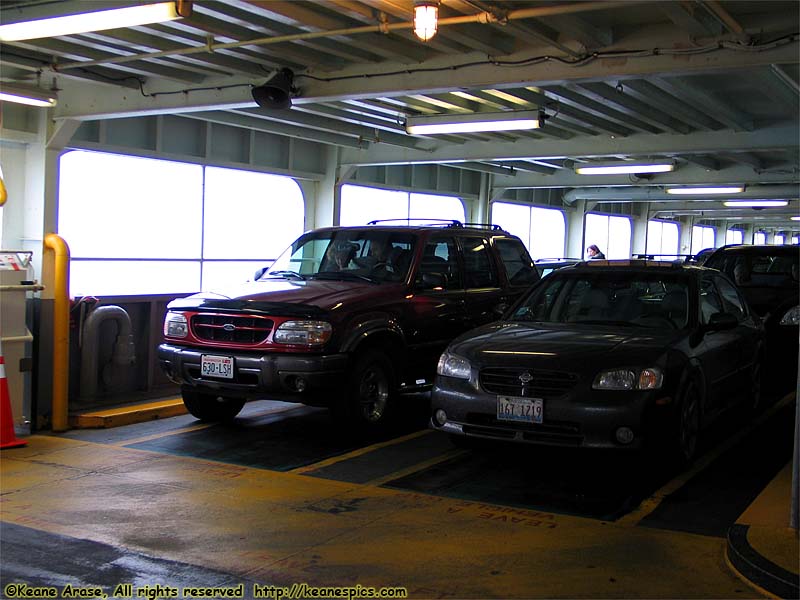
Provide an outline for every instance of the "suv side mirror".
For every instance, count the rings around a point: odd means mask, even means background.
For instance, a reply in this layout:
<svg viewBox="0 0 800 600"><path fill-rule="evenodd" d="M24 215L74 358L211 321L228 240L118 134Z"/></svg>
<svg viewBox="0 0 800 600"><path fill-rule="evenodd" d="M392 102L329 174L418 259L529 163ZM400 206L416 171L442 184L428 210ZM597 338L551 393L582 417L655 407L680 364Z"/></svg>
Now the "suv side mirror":
<svg viewBox="0 0 800 600"><path fill-rule="evenodd" d="M421 277L422 288L427 290L439 288L442 289L446 288L447 279L446 275L438 272L432 272L430 273L423 273Z"/></svg>
<svg viewBox="0 0 800 600"><path fill-rule="evenodd" d="M738 321L734 314L724 312L720 312L711 315L708 322L705 327L706 331L718 331L732 329L738 325Z"/></svg>

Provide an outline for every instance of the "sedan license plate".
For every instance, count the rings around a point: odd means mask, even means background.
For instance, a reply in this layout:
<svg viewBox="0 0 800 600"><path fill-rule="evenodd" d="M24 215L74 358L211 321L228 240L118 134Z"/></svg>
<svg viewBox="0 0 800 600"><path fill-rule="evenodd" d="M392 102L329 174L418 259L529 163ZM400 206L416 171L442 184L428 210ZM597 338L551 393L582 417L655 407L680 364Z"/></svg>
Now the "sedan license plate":
<svg viewBox="0 0 800 600"><path fill-rule="evenodd" d="M498 396L497 401L497 419L500 421L507 421L523 423L539 424L543 423L543 399L537 399L502 396Z"/></svg>
<svg viewBox="0 0 800 600"><path fill-rule="evenodd" d="M202 376L222 378L229 379L233 379L233 358L225 356L202 355L201 360L201 372Z"/></svg>

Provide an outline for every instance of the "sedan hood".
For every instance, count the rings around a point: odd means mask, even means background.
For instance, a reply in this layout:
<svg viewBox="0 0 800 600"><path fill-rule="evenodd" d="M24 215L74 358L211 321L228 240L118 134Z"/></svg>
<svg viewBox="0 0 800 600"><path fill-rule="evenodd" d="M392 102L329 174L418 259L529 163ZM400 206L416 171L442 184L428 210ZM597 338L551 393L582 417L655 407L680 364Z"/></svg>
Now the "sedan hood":
<svg viewBox="0 0 800 600"><path fill-rule="evenodd" d="M482 327L458 339L451 346L451 351L479 365L501 364L505 366L527 365L532 361L543 364L549 363L565 368L571 368L567 363L573 363L577 367L590 363L606 363L609 357L616 362L620 361L653 362L682 333L674 331L648 330L641 328L628 328L600 326L577 326L573 324L540 324L496 322Z"/></svg>
<svg viewBox="0 0 800 600"><path fill-rule="evenodd" d="M226 310L238 310L268 314L280 314L288 316L321 316L335 306L350 303L357 298L359 302L367 301L371 298L386 295L388 286L384 284L378 285L366 282L323 280L280 279L276 278L244 283L214 292L201 292L188 297L174 300L169 305L169 309Z"/></svg>

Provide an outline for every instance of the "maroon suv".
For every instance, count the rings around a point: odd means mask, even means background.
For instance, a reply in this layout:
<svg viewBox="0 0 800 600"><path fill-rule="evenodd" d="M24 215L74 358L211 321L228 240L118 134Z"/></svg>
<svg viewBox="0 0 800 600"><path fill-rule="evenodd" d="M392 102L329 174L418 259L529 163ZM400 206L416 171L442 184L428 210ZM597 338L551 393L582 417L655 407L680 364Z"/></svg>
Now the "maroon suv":
<svg viewBox="0 0 800 600"><path fill-rule="evenodd" d="M315 230L302 235L267 269L237 289L216 293L199 293L170 303L164 320L164 343L158 347L159 363L172 380L181 386L184 403L191 414L204 421L233 419L247 400L264 397L329 407L355 424L372 425L383 424L391 413L392 401L401 393L429 390L440 354L452 339L469 329L495 319L540 277L522 241L498 227L450 222L441 225L401 226L375 223L362 227L334 227Z"/></svg>

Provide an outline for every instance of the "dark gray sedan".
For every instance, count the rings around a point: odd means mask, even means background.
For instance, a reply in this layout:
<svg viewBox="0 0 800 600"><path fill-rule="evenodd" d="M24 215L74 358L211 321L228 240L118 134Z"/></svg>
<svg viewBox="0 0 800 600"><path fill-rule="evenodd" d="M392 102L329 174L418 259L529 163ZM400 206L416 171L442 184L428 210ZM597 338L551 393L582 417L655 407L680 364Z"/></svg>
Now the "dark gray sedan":
<svg viewBox="0 0 800 600"><path fill-rule="evenodd" d="M758 405L761 394L761 365L764 348L763 326L729 279L715 270L675 263L638 261L590 261L552 273L536 286L499 321L468 332L452 342L440 359L432 397L432 427L450 434L457 443L479 438L578 447L642 448L646 443L669 450L681 462L692 460L700 433L704 426L729 407L743 404L752 409Z"/></svg>

